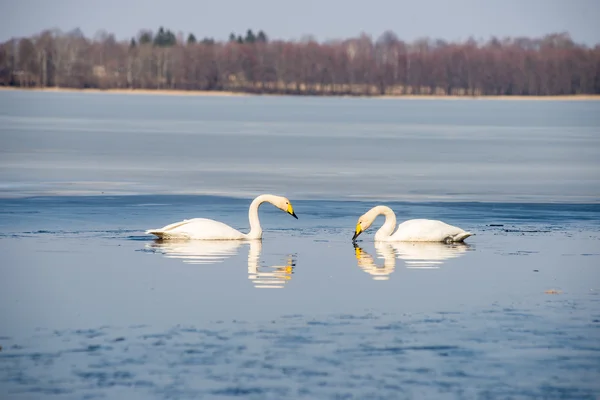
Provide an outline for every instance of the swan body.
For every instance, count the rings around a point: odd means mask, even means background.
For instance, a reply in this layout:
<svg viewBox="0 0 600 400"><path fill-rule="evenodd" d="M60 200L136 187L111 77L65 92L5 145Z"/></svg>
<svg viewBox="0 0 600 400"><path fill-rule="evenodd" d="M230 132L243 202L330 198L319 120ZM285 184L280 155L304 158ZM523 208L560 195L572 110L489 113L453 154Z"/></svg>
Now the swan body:
<svg viewBox="0 0 600 400"><path fill-rule="evenodd" d="M250 206L249 211L250 232L245 234L222 222L204 218L197 218L185 220L167 225L162 228L146 230L146 233L155 235L161 239L183 239L206 240L232 240L261 239L263 234L258 215L258 209L261 204L265 202L269 202L278 208L297 218L290 201L286 197L264 194L255 198Z"/></svg>
<svg viewBox="0 0 600 400"><path fill-rule="evenodd" d="M394 233L396 222L396 216L392 209L386 206L376 206L361 216L358 220L353 238L354 240L363 232L369 228L376 218L380 215L385 215L385 222L381 228L375 233L375 241L402 242L443 242L447 243L462 242L468 237L474 235L462 229L448 224L438 220L420 219L413 219L402 222Z"/></svg>

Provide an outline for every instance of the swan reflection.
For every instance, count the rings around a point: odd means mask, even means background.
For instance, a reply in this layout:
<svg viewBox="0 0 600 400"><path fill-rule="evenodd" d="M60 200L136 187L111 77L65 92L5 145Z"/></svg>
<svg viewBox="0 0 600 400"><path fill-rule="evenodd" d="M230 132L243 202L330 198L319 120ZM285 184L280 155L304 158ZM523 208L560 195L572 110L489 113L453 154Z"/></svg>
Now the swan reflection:
<svg viewBox="0 0 600 400"><path fill-rule="evenodd" d="M271 266L262 266L260 260L262 245L261 241L254 240L249 242L224 240L157 240L146 246L168 258L178 259L187 264L212 264L221 263L226 259L237 254L242 245L249 244L247 264L248 270L248 277L253 283L255 288L283 288L286 283L291 280L296 261L295 255L288 255L285 265Z"/></svg>
<svg viewBox="0 0 600 400"><path fill-rule="evenodd" d="M457 243L449 244L433 242L375 242L375 248L378 258L384 258L383 266L377 265L371 255L355 244L355 252L359 267L368 274L372 275L374 280L388 280L390 274L394 272L396 265L396 258L403 260L407 268L435 269L440 267L445 261L454 258L461 257L465 252L469 250L470 246L464 243Z"/></svg>
<svg viewBox="0 0 600 400"><path fill-rule="evenodd" d="M377 254L385 259L383 266L378 266L371 255L355 244L355 252L359 267L365 272L373 276L373 280L388 280L390 274L394 272L396 262L393 248L386 243L382 245L376 242L375 246Z"/></svg>
<svg viewBox="0 0 600 400"><path fill-rule="evenodd" d="M159 239L146 246L158 252L162 253L164 257L182 260L185 264L211 264L223 262L227 258L237 254L242 241L228 240L217 240L213 241L209 240L161 240Z"/></svg>
<svg viewBox="0 0 600 400"><path fill-rule="evenodd" d="M248 278L253 281L255 288L283 288L286 283L292 278L293 270L296 264L296 260L294 255L288 255L285 266L260 266L260 259L262 244L260 241L253 241L250 245L248 256Z"/></svg>

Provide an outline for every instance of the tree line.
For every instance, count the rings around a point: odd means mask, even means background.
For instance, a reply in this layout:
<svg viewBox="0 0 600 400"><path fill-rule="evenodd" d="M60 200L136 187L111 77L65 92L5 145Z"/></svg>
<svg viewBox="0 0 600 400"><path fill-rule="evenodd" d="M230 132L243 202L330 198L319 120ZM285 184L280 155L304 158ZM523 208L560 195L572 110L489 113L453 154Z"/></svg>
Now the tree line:
<svg viewBox="0 0 600 400"><path fill-rule="evenodd" d="M67 88L197 90L289 94L332 95L455 95L474 96L497 95L534 95L538 96L588 94L600 94L600 44L593 47L575 43L567 33L550 34L541 38L494 38L484 41L471 39L461 42L425 39L408 42L401 40L389 30L375 40L365 34L349 39L318 42L310 37L297 41L270 40L263 31L247 30L245 34L231 33L228 41L217 41L212 38L197 39L192 33L185 37L161 26L157 32L143 31L129 41L117 41L114 35L102 32L88 39L78 30L70 32L46 31L32 37L15 39L0 44L0 85L22 87L62 87Z"/></svg>

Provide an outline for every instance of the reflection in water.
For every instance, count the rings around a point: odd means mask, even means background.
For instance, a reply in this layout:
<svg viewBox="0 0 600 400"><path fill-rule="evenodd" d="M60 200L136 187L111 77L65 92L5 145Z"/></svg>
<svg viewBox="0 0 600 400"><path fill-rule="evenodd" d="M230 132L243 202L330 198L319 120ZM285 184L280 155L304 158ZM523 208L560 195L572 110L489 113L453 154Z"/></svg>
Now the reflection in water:
<svg viewBox="0 0 600 400"><path fill-rule="evenodd" d="M374 280L388 280L390 274L394 272L396 262L393 248L386 243L384 246L376 242L375 246L378 255L384 257L384 265L381 267L376 264L372 256L355 244L355 252L359 267L368 274L372 275Z"/></svg>
<svg viewBox="0 0 600 400"><path fill-rule="evenodd" d="M457 258L463 255L471 247L465 243L455 243L449 244L433 242L399 242L395 243L390 243L393 247L399 259L405 260L407 268L438 268L447 260L453 258Z"/></svg>
<svg viewBox="0 0 600 400"><path fill-rule="evenodd" d="M396 258L404 260L407 268L439 268L443 262L449 259L460 257L468 250L470 246L464 243L457 243L449 244L433 242L375 242L375 249L379 257L384 259L384 266L378 266L370 255L356 244L354 244L356 257L358 261L358 266L367 273L373 276L373 280L388 280L390 274L394 272L396 264Z"/></svg>
<svg viewBox="0 0 600 400"><path fill-rule="evenodd" d="M167 258L181 259L185 264L212 264L222 262L227 258L237 254L243 241L231 240L162 240L158 239L151 244L146 246L159 251Z"/></svg>
<svg viewBox="0 0 600 400"><path fill-rule="evenodd" d="M222 262L227 258L237 254L242 244L249 244L248 257L248 278L253 281L255 288L282 288L292 278L293 270L296 264L296 255L288 255L285 266L260 266L260 259L262 248L262 241L256 240L247 242L243 241L219 240L155 240L154 242L146 246L161 253L167 258L181 259L185 264L213 264Z"/></svg>
<svg viewBox="0 0 600 400"><path fill-rule="evenodd" d="M260 266L260 256L262 247L262 243L259 241L251 241L248 257L248 278L253 281L255 288L283 288L285 284L292 278L293 270L296 264L295 256L291 255L288 255L286 265L282 266Z"/></svg>

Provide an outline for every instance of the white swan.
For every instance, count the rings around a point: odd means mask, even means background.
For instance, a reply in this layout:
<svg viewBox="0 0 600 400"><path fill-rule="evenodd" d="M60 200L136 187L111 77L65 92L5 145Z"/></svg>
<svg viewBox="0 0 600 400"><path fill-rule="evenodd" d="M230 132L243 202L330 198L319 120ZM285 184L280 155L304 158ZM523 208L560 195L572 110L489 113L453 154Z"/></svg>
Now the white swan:
<svg viewBox="0 0 600 400"><path fill-rule="evenodd" d="M289 200L284 197L267 194L263 194L255 198L252 202L249 208L249 214L250 232L245 234L221 222L209 219L201 218L196 218L173 223L162 228L146 230L146 233L155 235L162 239L185 239L208 240L230 240L261 239L263 234L258 215L258 208L263 202L268 202L298 219Z"/></svg>
<svg viewBox="0 0 600 400"><path fill-rule="evenodd" d="M393 234L396 223L396 216L392 209L386 206L381 205L374 207L359 218L356 227L352 240L354 241L361 233L368 229L377 217L382 214L385 216L385 222L381 228L375 234L375 241L404 242L444 242L449 243L462 241L473 234L462 229L445 223L439 220L417 219L408 220L398 225L398 229Z"/></svg>

